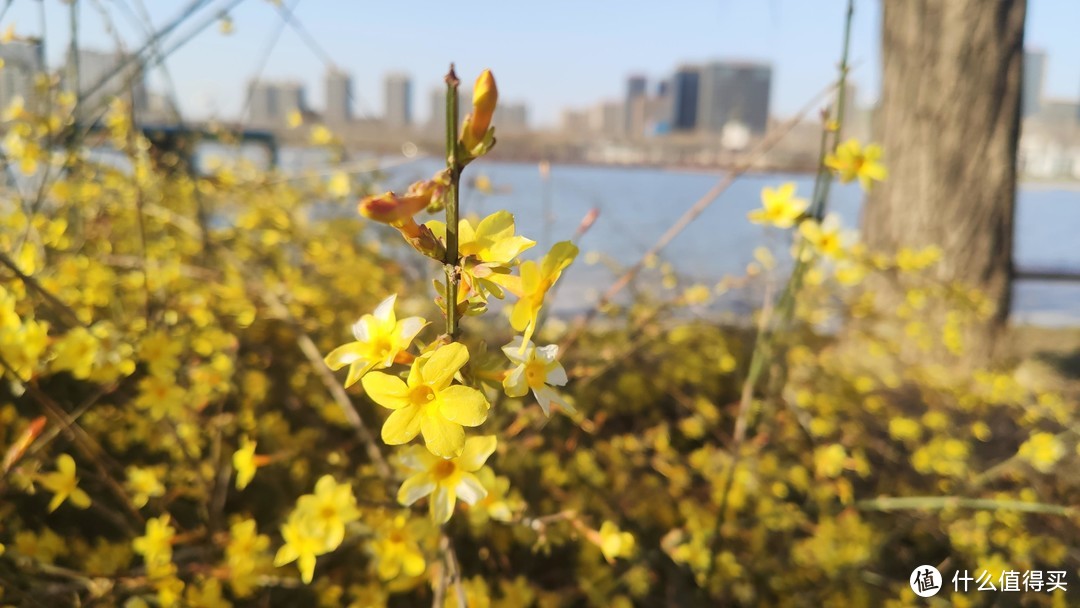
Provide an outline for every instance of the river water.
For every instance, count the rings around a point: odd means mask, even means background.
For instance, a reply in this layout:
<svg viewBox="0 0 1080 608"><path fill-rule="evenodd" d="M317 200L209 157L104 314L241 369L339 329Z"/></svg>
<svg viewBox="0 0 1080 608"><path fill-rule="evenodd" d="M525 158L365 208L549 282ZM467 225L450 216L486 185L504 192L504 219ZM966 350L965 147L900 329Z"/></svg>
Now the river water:
<svg viewBox="0 0 1080 608"><path fill-rule="evenodd" d="M578 242L583 255L563 276L555 307L566 312L588 308L616 277L605 264L588 264L598 251L624 267L633 263L675 222L677 218L716 183L720 174L666 169L553 165L546 183L537 164L478 162L466 169L465 183L482 174L492 182L494 193L484 194L466 184L462 193L462 214L484 215L501 208L514 212L519 232L540 242L535 254L552 242L571 238L584 216L593 208L600 210L597 221ZM748 222L746 213L760 206L760 189L789 181L796 182L799 195L808 198L812 188L812 176L801 174L748 174L739 178L664 250L660 259L672 264L686 285L696 282L714 285L725 275L742 275L756 247L767 246L779 260L788 259L789 236ZM1080 270L1080 190L1068 186L1023 185L1018 196L1015 248L1016 266ZM1068 283L1023 280L1013 283L1013 322L1049 326L1080 326L1080 282ZM439 159L390 160L379 188L402 191L414 180L430 177L443 164ZM857 227L863 194L857 184L834 184L829 208L840 215L845 226ZM325 166L325 158L308 150L283 150L279 162L286 171ZM747 289L720 298L719 306L740 311L760 303L760 289ZM641 289L660 289L655 281L638 284Z"/></svg>

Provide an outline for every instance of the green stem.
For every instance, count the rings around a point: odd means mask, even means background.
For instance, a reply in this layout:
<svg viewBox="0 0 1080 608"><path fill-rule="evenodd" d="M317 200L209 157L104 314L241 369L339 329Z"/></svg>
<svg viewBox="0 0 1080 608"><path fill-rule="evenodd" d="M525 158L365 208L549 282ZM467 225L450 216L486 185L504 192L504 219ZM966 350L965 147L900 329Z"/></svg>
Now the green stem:
<svg viewBox="0 0 1080 608"><path fill-rule="evenodd" d="M460 186L462 167L458 159L458 87L460 82L451 63L450 69L445 78L447 86L446 109L446 143L447 165L450 181L450 186L445 206L446 228L446 249L444 263L447 284L446 291L446 334L456 340L458 333L457 296L460 279L459 264L460 263L458 237Z"/></svg>

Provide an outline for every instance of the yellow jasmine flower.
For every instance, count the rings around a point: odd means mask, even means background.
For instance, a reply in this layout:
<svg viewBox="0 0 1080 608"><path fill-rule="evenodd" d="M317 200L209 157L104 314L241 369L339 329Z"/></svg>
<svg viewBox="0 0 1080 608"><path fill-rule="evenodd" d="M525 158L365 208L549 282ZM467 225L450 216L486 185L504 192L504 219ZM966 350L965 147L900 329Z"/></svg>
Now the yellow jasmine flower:
<svg viewBox="0 0 1080 608"><path fill-rule="evenodd" d="M749 220L754 223L770 225L784 229L792 227L808 208L808 202L804 199L795 197L796 184L788 182L775 189L768 187L763 188L761 194L762 208L752 211L748 215Z"/></svg>
<svg viewBox="0 0 1080 608"><path fill-rule="evenodd" d="M552 386L564 386L567 382L567 376L564 367L557 361L558 345L550 345L538 348L530 341L524 341L521 336L516 336L512 342L502 348L503 352L516 366L503 380L503 388L509 397L521 397L531 390L546 416L550 416L550 405L556 403L569 412L577 411L566 402Z"/></svg>
<svg viewBox="0 0 1080 608"><path fill-rule="evenodd" d="M127 488L133 494L132 501L136 507L141 508L148 504L149 498L164 496L165 488L161 482L156 471L152 468L146 467L129 466L126 470L127 474Z"/></svg>
<svg viewBox="0 0 1080 608"><path fill-rule="evenodd" d="M429 508L432 517L437 524L446 523L451 518L458 497L472 506L487 495L487 491L475 475L494 451L497 445L496 436L470 437L459 456L447 459L440 458L420 449L413 449L402 457L402 465L412 473L400 487L397 498L402 505L410 506L422 497L430 495Z"/></svg>
<svg viewBox="0 0 1080 608"><path fill-rule="evenodd" d="M332 132L324 125L315 125L310 132L310 143L314 145L329 145L336 142L336 138Z"/></svg>
<svg viewBox="0 0 1080 608"><path fill-rule="evenodd" d="M330 195L337 198L343 198L349 195L352 189L351 179L348 173L342 171L338 171L333 173L327 185L327 190Z"/></svg>
<svg viewBox="0 0 1080 608"><path fill-rule="evenodd" d="M510 498L510 481L507 477L497 476L491 468L485 466L475 474L487 492L487 495L471 507L468 512L470 524L476 527L481 527L487 524L488 520L494 520L504 522L511 522L515 512L523 506L519 497Z"/></svg>
<svg viewBox="0 0 1080 608"><path fill-rule="evenodd" d="M635 539L631 533L620 531L617 525L610 521L605 521L601 526L599 533L599 540L598 545L605 558L609 563L613 563L618 557L628 557L632 555L635 547Z"/></svg>
<svg viewBox="0 0 1080 608"><path fill-rule="evenodd" d="M316 529L315 522L307 518L300 516L295 510L281 529L283 538L285 542L275 555L274 566L279 567L287 564L296 561L304 583L310 584L313 578L317 555L324 553L325 542L320 531Z"/></svg>
<svg viewBox="0 0 1080 608"><path fill-rule="evenodd" d="M1020 456L1025 459L1037 470L1044 473L1050 472L1058 461L1065 456L1066 449L1062 442L1053 434L1045 432L1037 432L1021 445L1019 452Z"/></svg>
<svg viewBox="0 0 1080 608"><path fill-rule="evenodd" d="M516 229L514 216L506 210L500 210L481 220L475 228L468 219L459 220L459 250L462 260L461 288L458 292L458 303L466 301L471 294L483 296L489 293L500 300L504 295L501 285L509 279L510 268L521 253L535 245L535 241L515 234ZM431 221L425 224L437 238L445 240L446 228L443 222Z"/></svg>
<svg viewBox="0 0 1080 608"><path fill-rule="evenodd" d="M479 390L461 385L451 385L453 378L469 359L468 350L462 343L450 343L416 359L413 363L406 382L397 377L376 371L363 377L362 384L368 395L378 404L393 410L382 427L382 438L389 445L402 445L422 433L427 448L434 454L446 458L460 456L466 443L463 426L475 427L486 421L490 404Z"/></svg>
<svg viewBox="0 0 1080 608"><path fill-rule="evenodd" d="M301 496L297 504L297 513L311 521L315 530L319 531L324 541L324 545L320 553L332 551L343 542L347 524L358 520L360 515L351 484L338 484L331 475L324 475L316 483L314 493Z"/></svg>
<svg viewBox="0 0 1080 608"><path fill-rule="evenodd" d="M390 367L401 352L408 349L414 338L426 324L425 320L419 317L409 317L398 321L394 311L396 293L382 301L372 314L365 314L352 328L356 341L340 346L329 353L325 358L326 365L335 371L349 364L349 371L344 386L348 388L373 369Z"/></svg>
<svg viewBox="0 0 1080 608"><path fill-rule="evenodd" d="M170 516L167 514L157 518L152 518L147 521L144 535L133 540L133 547L136 553L142 555L149 575L154 579L171 573L172 545L176 531L170 524Z"/></svg>
<svg viewBox="0 0 1080 608"><path fill-rule="evenodd" d="M79 326L71 330L60 339L54 346L55 357L52 362L52 367L58 371L66 370L71 372L72 376L78 379L87 379L92 373L99 345L94 335L86 328Z"/></svg>
<svg viewBox="0 0 1080 608"><path fill-rule="evenodd" d="M40 479L40 484L54 494L48 508L50 513L56 510L67 499L77 508L84 509L90 506L91 500L83 489L78 488L78 479L76 475L76 465L72 457L66 454L60 454L56 460L57 471L43 475Z"/></svg>
<svg viewBox="0 0 1080 608"><path fill-rule="evenodd" d="M800 223L799 230L801 234L815 251L821 255L835 259L842 257L845 251L845 243L847 239L842 233L839 218L834 214L830 214L820 223L812 218ZM810 253L805 251L804 257Z"/></svg>
<svg viewBox="0 0 1080 608"><path fill-rule="evenodd" d="M371 545L371 549L377 560L377 572L380 579L387 581L402 575L409 578L423 574L426 568L426 561L418 541L423 531L417 527L424 522L420 520L409 521L405 516L399 515L380 528Z"/></svg>
<svg viewBox="0 0 1080 608"><path fill-rule="evenodd" d="M240 447L234 453L232 459L233 466L236 471L236 489L243 490L252 480L258 467L266 463L267 457L263 456L259 456L255 454L256 442L252 441L246 435L241 438Z"/></svg>
<svg viewBox="0 0 1080 608"><path fill-rule="evenodd" d="M524 341L530 340L535 329L539 312L543 305L545 296L564 271L573 261L578 253L578 249L572 242L564 241L554 245L539 264L531 260L523 262L519 268L519 277L507 279L502 285L520 297L511 311L511 325L516 331L523 332Z"/></svg>
<svg viewBox="0 0 1080 608"><path fill-rule="evenodd" d="M249 596L257 587L257 575L268 563L268 557L265 553L270 543L268 536L258 533L255 519L245 519L234 522L230 527L230 539L225 551L226 563L229 569L228 578L234 593L241 598Z"/></svg>
<svg viewBox="0 0 1080 608"><path fill-rule="evenodd" d="M869 191L873 181L882 181L887 178L887 170L879 161L882 154L881 146L874 144L868 145L864 150L857 140L851 139L835 147L835 152L827 155L825 159L825 165L836 171L841 182L848 183L857 179L864 190Z"/></svg>

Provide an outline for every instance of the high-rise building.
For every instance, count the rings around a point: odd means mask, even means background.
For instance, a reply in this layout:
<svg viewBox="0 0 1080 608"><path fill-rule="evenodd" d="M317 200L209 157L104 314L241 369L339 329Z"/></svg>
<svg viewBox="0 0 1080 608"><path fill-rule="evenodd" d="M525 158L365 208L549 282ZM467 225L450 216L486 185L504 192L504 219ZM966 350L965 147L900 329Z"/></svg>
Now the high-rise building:
<svg viewBox="0 0 1080 608"><path fill-rule="evenodd" d="M45 65L43 51L43 46L40 39L24 39L0 44L0 57L5 65L0 71L0 108L6 108L16 98L22 98L27 105L33 104L35 93L34 82L36 75L45 71Z"/></svg>
<svg viewBox="0 0 1080 608"><path fill-rule="evenodd" d="M352 119L351 107L352 91L352 84L351 77L345 72L331 68L326 74L325 83L326 103L324 115L324 120L330 125L341 125L349 123Z"/></svg>
<svg viewBox="0 0 1080 608"><path fill-rule="evenodd" d="M670 129L677 131L692 131L698 126L698 111L701 71L695 66L686 65L678 68L672 77L670 86L672 113L670 123Z"/></svg>
<svg viewBox="0 0 1080 608"><path fill-rule="evenodd" d="M385 78L385 98L384 121L386 125L395 128L409 127L412 123L411 104L411 80L408 75L397 73L390 73Z"/></svg>
<svg viewBox="0 0 1080 608"><path fill-rule="evenodd" d="M1021 96L1021 116L1025 118L1038 113L1040 109L1045 75L1046 53L1042 51L1024 51L1023 62L1023 76Z"/></svg>
<svg viewBox="0 0 1080 608"><path fill-rule="evenodd" d="M148 99L142 62L130 54L79 49L74 57L69 52L64 73L65 89L70 90L77 90L79 95L79 120L92 120L98 117L113 98L120 98L129 102L137 116L141 116L147 107ZM78 83L72 83L70 77L73 72L72 61L77 61Z"/></svg>
<svg viewBox="0 0 1080 608"><path fill-rule="evenodd" d="M767 64L748 62L713 62L703 67L701 73L698 106L698 124L701 129L709 132L720 133L728 122L740 122L755 134L764 133L768 125L772 67Z"/></svg>
<svg viewBox="0 0 1080 608"><path fill-rule="evenodd" d="M306 104L303 86L296 82L282 82L254 81L249 84L249 122L254 126L266 128L283 126L291 113L295 111L302 113L306 111Z"/></svg>
<svg viewBox="0 0 1080 608"><path fill-rule="evenodd" d="M643 128L643 112L634 110L643 106L647 91L647 80L645 76L639 75L632 75L627 80L627 89L623 112L626 119L626 128L628 135L640 134Z"/></svg>
<svg viewBox="0 0 1080 608"><path fill-rule="evenodd" d="M491 123L496 127L498 133L508 134L511 133L520 133L528 131L528 115L527 106L523 103L498 103Z"/></svg>

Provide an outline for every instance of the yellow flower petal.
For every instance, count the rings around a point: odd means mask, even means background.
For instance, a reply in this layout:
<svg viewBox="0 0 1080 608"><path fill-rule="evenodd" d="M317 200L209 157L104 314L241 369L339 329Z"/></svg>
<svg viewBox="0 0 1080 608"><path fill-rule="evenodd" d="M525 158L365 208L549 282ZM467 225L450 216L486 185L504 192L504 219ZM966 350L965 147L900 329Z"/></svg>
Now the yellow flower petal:
<svg viewBox="0 0 1080 608"><path fill-rule="evenodd" d="M470 437L465 443L462 453L455 461L457 465L467 472L474 472L480 469L495 450L497 446L497 438L493 435L488 436Z"/></svg>
<svg viewBox="0 0 1080 608"><path fill-rule="evenodd" d="M422 430L421 421L431 417L422 415L422 406L409 406L393 411L382 426L381 434L383 441L389 445L400 445L411 441Z"/></svg>
<svg viewBox="0 0 1080 608"><path fill-rule="evenodd" d="M420 369L423 382L431 386L434 390L439 391L450 384L454 376L469 360L469 354L465 345L458 343L452 343L441 347L431 354Z"/></svg>
<svg viewBox="0 0 1080 608"><path fill-rule="evenodd" d="M396 410L407 407L411 404L409 400L409 389L405 382L395 376L380 372L373 372L364 376L361 381L363 388L370 398L381 406Z"/></svg>
<svg viewBox="0 0 1080 608"><path fill-rule="evenodd" d="M447 387L439 392L439 413L448 420L464 426L474 427L480 425L486 420L490 406L487 400L479 390L461 385L456 385Z"/></svg>
<svg viewBox="0 0 1080 608"><path fill-rule="evenodd" d="M427 447L433 454L446 458L456 457L462 453L465 442L465 434L461 425L445 420L438 416L427 415L421 417L420 428Z"/></svg>

